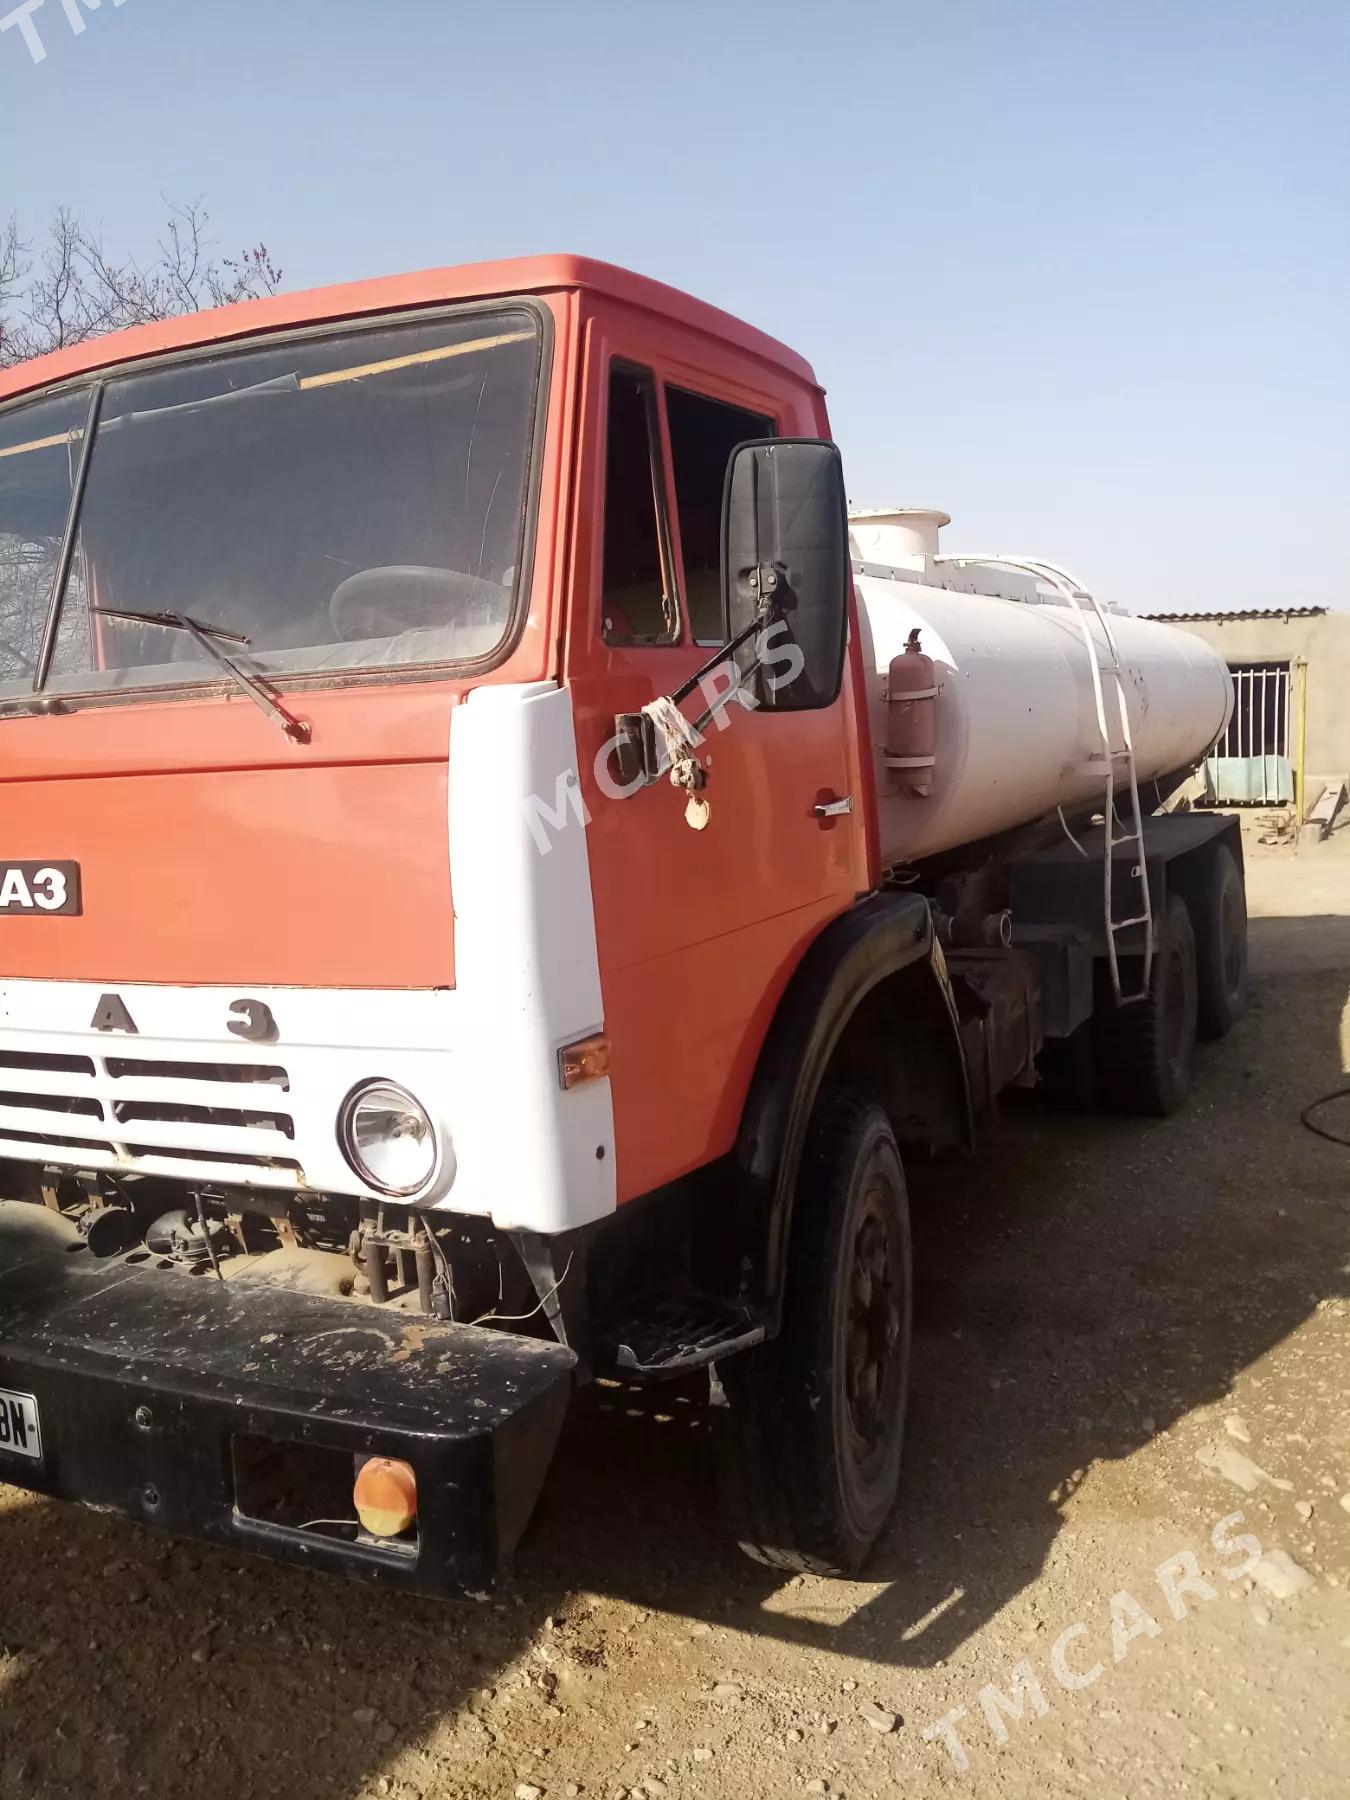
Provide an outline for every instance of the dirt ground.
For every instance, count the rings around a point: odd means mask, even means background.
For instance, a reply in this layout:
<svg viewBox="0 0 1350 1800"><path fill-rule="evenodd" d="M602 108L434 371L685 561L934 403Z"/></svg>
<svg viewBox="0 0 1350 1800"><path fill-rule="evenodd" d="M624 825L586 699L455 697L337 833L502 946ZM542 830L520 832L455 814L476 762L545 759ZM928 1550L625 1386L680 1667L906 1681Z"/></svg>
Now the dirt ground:
<svg viewBox="0 0 1350 1800"><path fill-rule="evenodd" d="M698 1395L595 1390L578 1404L513 1580L489 1603L433 1604L214 1551L0 1487L0 1794L308 1800L604 1797L971 1795L1327 1799L1350 1795L1350 1154L1301 1128L1300 1108L1350 1078L1350 828L1317 850L1250 850L1255 1006L1230 1040L1203 1053L1196 1095L1182 1118L1153 1124L1050 1115L1035 1098L1010 1109L981 1158L915 1193L920 1318L902 1510L866 1583L772 1578L723 1542ZM958 1708L954 1745L934 1725ZM1350 1101L1326 1114L1350 1133ZM1172 1601L1154 1571L1171 1561Z"/></svg>

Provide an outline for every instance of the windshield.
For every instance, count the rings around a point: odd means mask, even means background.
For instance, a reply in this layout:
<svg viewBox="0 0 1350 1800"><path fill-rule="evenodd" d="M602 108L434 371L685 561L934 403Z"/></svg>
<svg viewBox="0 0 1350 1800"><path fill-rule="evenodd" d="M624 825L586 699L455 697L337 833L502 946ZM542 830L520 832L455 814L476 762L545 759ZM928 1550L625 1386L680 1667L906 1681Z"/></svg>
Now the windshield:
<svg viewBox="0 0 1350 1800"><path fill-rule="evenodd" d="M192 632L113 613L182 614L244 642L234 657L269 678L473 662L496 651L510 627L520 574L541 345L535 314L510 308L241 351L105 382L45 688L65 695L215 680L219 670ZM33 693L90 411L89 388L0 412L0 701Z"/></svg>

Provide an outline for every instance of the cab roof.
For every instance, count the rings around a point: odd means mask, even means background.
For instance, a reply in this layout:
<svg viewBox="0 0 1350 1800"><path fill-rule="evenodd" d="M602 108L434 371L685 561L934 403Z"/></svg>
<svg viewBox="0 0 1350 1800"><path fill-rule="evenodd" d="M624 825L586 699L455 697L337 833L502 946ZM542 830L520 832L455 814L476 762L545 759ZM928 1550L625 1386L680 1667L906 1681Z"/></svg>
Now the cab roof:
<svg viewBox="0 0 1350 1800"><path fill-rule="evenodd" d="M785 345L731 315L674 288L610 264L571 254L553 254L431 270L272 296L131 328L40 357L0 372L0 402L88 373L175 351L207 347L274 331L481 298L586 290L675 321L750 353L811 386L818 386L811 365Z"/></svg>

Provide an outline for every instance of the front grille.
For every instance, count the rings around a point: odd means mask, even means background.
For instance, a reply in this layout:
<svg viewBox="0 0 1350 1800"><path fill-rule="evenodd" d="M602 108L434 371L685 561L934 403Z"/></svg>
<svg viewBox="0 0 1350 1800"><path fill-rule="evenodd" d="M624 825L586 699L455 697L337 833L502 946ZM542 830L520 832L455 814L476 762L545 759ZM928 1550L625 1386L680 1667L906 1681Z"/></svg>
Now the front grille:
<svg viewBox="0 0 1350 1800"><path fill-rule="evenodd" d="M278 1109L277 1098L290 1091L290 1076L285 1066L240 1061L175 1060L122 1053L109 1057L0 1050L0 1074L11 1070L14 1086L0 1089L0 1142L18 1154L28 1145L39 1160L97 1167L110 1163L142 1172L182 1175L184 1162L208 1165L219 1179L233 1166L245 1181L251 1171L265 1170L302 1186L305 1173L295 1154L295 1120L290 1112ZM99 1122L100 1137L89 1136L87 1120ZM64 1114L75 1128L67 1134L59 1127Z"/></svg>

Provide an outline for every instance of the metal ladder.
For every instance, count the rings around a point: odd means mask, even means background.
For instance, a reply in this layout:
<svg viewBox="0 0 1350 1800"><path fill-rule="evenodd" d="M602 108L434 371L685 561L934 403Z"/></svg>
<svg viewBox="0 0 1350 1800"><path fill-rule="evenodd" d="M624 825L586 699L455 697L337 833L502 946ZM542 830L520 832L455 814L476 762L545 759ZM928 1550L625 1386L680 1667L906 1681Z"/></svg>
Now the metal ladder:
<svg viewBox="0 0 1350 1800"><path fill-rule="evenodd" d="M1072 609L1087 651L1099 737L1105 789L1103 849L1103 908L1107 957L1114 1000L1117 1006L1139 1002L1149 994L1155 948L1155 929L1143 835L1136 765L1120 652L1108 616L1092 594L1064 568L1036 558L999 554L990 556L946 555L932 559L937 562L994 565L1019 570L1045 582ZM1139 888L1138 911L1125 918L1117 918L1115 893L1116 847L1134 844L1138 860L1131 865L1131 878ZM1123 992L1117 938L1142 925L1144 937L1141 978L1138 992ZM1125 766L1129 798L1129 827L1122 831L1116 808L1117 764ZM1103 677L1112 679L1122 744L1112 747ZM1109 660L1100 661L1098 641L1091 628L1092 618L1097 621Z"/></svg>

